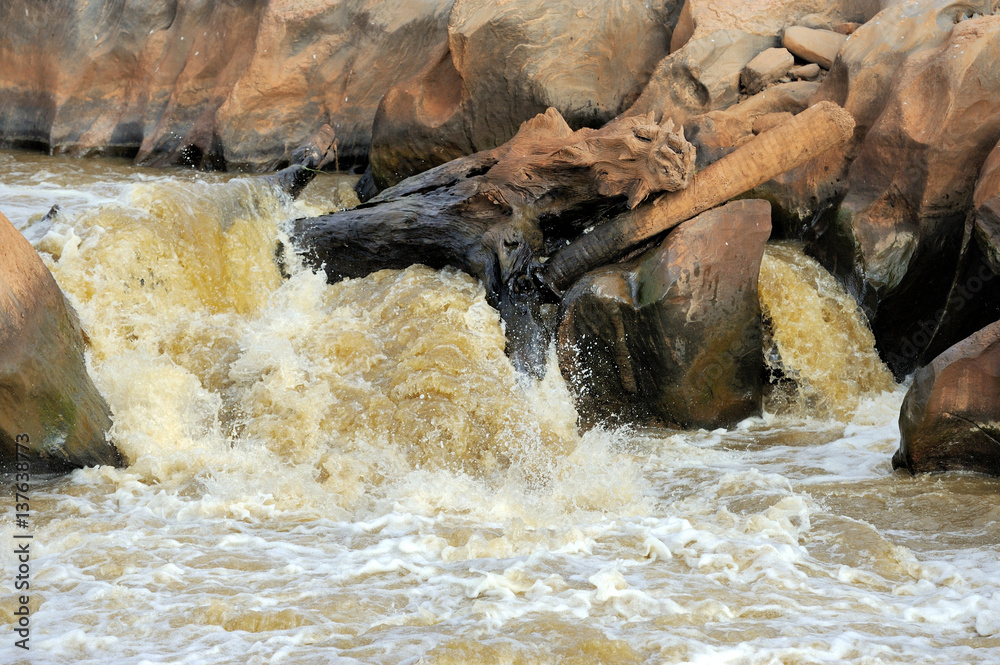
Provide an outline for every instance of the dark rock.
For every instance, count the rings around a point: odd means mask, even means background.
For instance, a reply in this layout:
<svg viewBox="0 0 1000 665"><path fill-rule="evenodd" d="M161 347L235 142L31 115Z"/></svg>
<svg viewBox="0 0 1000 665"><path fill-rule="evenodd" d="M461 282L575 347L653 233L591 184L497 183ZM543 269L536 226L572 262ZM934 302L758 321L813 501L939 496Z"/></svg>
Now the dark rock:
<svg viewBox="0 0 1000 665"><path fill-rule="evenodd" d="M657 247L632 262L595 269L579 281L566 295L558 345L561 369L579 398L578 407L585 424L625 422L711 428L731 425L760 411L763 382L760 309L757 294L757 280L765 243L770 233L770 206L762 200L742 200L711 210L679 226Z"/></svg>
<svg viewBox="0 0 1000 665"><path fill-rule="evenodd" d="M892 460L893 468L904 468L913 473L934 471L965 470L1000 475L1000 321L986 327L951 347L918 372L903 402L899 419L901 443Z"/></svg>

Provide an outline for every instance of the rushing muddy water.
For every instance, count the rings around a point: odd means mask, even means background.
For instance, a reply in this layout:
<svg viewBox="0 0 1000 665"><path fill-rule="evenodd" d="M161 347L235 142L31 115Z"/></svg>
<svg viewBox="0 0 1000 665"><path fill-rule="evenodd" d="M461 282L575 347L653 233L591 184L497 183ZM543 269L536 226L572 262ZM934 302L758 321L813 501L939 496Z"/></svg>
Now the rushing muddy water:
<svg viewBox="0 0 1000 665"><path fill-rule="evenodd" d="M42 252L90 334L92 375L114 412L113 440L131 464L126 469L90 468L32 487L31 651L15 649L13 522L9 478L4 481L0 663L612 663L795 664L822 663L1000 663L1000 481L962 474L913 478L890 470L901 395L870 351L870 334L851 320L857 310L810 261L788 245L770 249L762 271L762 300L773 327L767 358L800 383L794 391L785 380L764 415L727 432L593 431L578 435L572 401L555 368L537 384L516 374L504 355L500 322L474 279L418 267L332 285L292 262L284 280L272 257L286 220L351 203L345 181L323 176L294 205L254 180L193 173L137 170L117 162L64 160L0 151L0 207ZM63 208L53 219L38 220L54 202Z"/></svg>

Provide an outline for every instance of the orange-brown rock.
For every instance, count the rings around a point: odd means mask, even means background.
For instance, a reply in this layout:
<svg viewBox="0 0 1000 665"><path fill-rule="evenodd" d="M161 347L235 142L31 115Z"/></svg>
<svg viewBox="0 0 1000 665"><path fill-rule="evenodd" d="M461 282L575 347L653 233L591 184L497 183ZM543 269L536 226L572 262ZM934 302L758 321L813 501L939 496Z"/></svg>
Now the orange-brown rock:
<svg viewBox="0 0 1000 665"><path fill-rule="evenodd" d="M780 35L786 27L794 25L808 25L812 27L831 27L838 24L851 21L863 23L875 15L888 3L883 0L758 0L754 2L743 0L686 0L671 42L671 52L677 51L692 38L699 38L719 30L732 29L748 33L775 36Z"/></svg>
<svg viewBox="0 0 1000 665"><path fill-rule="evenodd" d="M380 189L460 155L495 148L512 137L521 123L550 107L558 109L572 128L601 126L628 108L645 85L658 61L666 54L679 3L674 0L607 2L599 1L519 0L497 3L490 0L457 0L449 18L448 35L418 73L390 89L381 104L373 126L371 165L375 185Z"/></svg>
<svg viewBox="0 0 1000 665"><path fill-rule="evenodd" d="M389 88L419 72L445 37L452 0L391 3L362 0L249 0L245 2L203 2L199 0L164 0L160 2L113 2L90 0L54 0L41 5L30 0L10 0L0 3L0 144L29 146L73 154L109 153L136 156L141 163L267 170L288 161L291 152L326 123L337 133L340 166L367 157L372 120L381 97Z"/></svg>
<svg viewBox="0 0 1000 665"><path fill-rule="evenodd" d="M788 74L792 79L801 80L814 80L818 78L823 71L817 63L810 63L808 64L794 67L789 70Z"/></svg>
<svg viewBox="0 0 1000 665"><path fill-rule="evenodd" d="M758 118L777 113L799 113L808 106L808 101L818 88L819 84L810 82L790 82L776 85L723 110L714 111L692 118L685 126L686 137L697 147L697 163L701 168L719 159L754 137L753 127Z"/></svg>
<svg viewBox="0 0 1000 665"><path fill-rule="evenodd" d="M924 52L937 51L949 39L957 21L965 14L990 13L992 0L917 0L887 4L885 9L856 29L846 41L826 78L810 103L826 100L833 101L850 112L856 121L854 140L807 165L776 178L761 193L776 203L775 221L786 235L799 235L802 228L811 224L816 216L838 201L848 189L847 170L859 152L869 130L886 107L892 85L902 64Z"/></svg>
<svg viewBox="0 0 1000 665"><path fill-rule="evenodd" d="M23 443L30 456L54 469L102 464L122 465L123 459L105 437L111 425L109 409L88 376L84 360L82 332L75 315L52 276L32 247L4 216L0 213L0 463L7 467L16 457L16 443Z"/></svg>
<svg viewBox="0 0 1000 665"><path fill-rule="evenodd" d="M770 233L770 205L761 200L742 200L711 210L677 227L660 245L630 263L606 266L588 273L566 294L558 344L560 365L578 398L578 409L586 425L599 422L670 423L688 427L723 427L760 412L762 391L761 318L757 294L757 280L764 247Z"/></svg>
<svg viewBox="0 0 1000 665"><path fill-rule="evenodd" d="M779 38L785 28L808 16L817 17L828 25L849 21L865 22L881 9L881 0L767 0L756 2L741 0L686 0L671 39L671 53L659 63L649 83L629 113L644 113L654 110L665 113L679 123L686 123L694 116L726 108L739 101L740 72L758 54L768 48L779 46Z"/></svg>
<svg viewBox="0 0 1000 665"><path fill-rule="evenodd" d="M771 84L775 83L787 74L794 64L794 57L786 48L769 48L757 55L746 65L741 74L741 83L747 95L755 95Z"/></svg>
<svg viewBox="0 0 1000 665"><path fill-rule="evenodd" d="M870 317L880 352L898 378L986 323L980 317L979 298L993 298L994 282L971 298L956 292L979 269L975 260L963 258L968 248L966 222L973 203L973 190L985 159L1000 137L1000 69L995 66L1000 53L1000 16L985 16L954 23L949 39L937 48L915 52L901 64L883 110L866 135L848 174L848 190L836 216L824 221L828 226L818 228L814 250L854 292ZM851 40L860 36L867 26L858 30Z"/></svg>
<svg viewBox="0 0 1000 665"><path fill-rule="evenodd" d="M816 29L799 26L790 26L784 32L782 38L782 45L797 57L811 63L818 64L825 69L830 69L840 50L847 39L846 35L830 30Z"/></svg>
<svg viewBox="0 0 1000 665"><path fill-rule="evenodd" d="M902 405L899 420L901 443L892 460L893 468L905 468L912 473L954 470L965 470L1000 475L1000 321L988 326L949 348L916 374Z"/></svg>

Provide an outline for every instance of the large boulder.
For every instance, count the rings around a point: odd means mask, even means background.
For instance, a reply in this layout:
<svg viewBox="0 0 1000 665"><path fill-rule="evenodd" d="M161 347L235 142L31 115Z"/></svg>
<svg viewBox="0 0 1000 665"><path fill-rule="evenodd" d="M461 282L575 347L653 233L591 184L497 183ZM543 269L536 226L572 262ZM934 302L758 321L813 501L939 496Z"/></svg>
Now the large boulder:
<svg viewBox="0 0 1000 665"><path fill-rule="evenodd" d="M31 456L55 469L101 464L122 465L124 460L106 438L111 422L108 408L87 374L83 352L84 346L82 331L75 315L52 276L32 247L4 216L0 213L0 462L6 465L18 457L16 443L22 443Z"/></svg>
<svg viewBox="0 0 1000 665"><path fill-rule="evenodd" d="M1000 322L996 322L949 348L916 374L902 405L899 420L901 443L891 462L894 468L905 468L912 473L953 470L967 470L1000 475Z"/></svg>
<svg viewBox="0 0 1000 665"><path fill-rule="evenodd" d="M973 191L982 165L1000 137L1000 30L1000 16L991 15L968 19L955 24L948 39L937 48L918 51L902 62L883 110L866 135L848 171L847 193L836 214L829 216L817 227L812 249L860 301L871 321L878 348L897 377L902 377L951 344L984 325L979 298L995 301L1000 280L988 279L981 293L957 298L957 291L980 270L978 259L968 256L970 230L967 223L973 202Z"/></svg>
<svg viewBox="0 0 1000 665"><path fill-rule="evenodd" d="M371 125L380 99L389 88L419 72L445 38L452 0L423 0L391 4L372 0L249 0L245 2L207 2L203 0L165 0L161 2L113 2L78 0L51 0L43 8L31 0L11 0L0 3L0 144L29 146L73 154L115 154L135 156L144 164L185 164L204 167L268 170L283 162L325 123L336 129L341 167L368 156Z"/></svg>
<svg viewBox="0 0 1000 665"><path fill-rule="evenodd" d="M562 0L513 0L499 4L490 0L457 0L449 18L447 38L424 63L420 72L393 87L383 98L373 126L371 165L375 185L381 189L461 155L493 148L512 138L521 123L550 107L557 108L572 128L601 126L630 106L645 85L658 61L665 56L680 4L675 0L604 2L597 0L569 3Z"/></svg>
<svg viewBox="0 0 1000 665"><path fill-rule="evenodd" d="M623 422L712 428L726 426L760 412L763 383L761 316L756 284L765 245L770 233L770 205L762 200L740 200L712 210L680 225L657 247L630 263L602 267L585 275L567 292L558 337L559 364L578 398L578 409L585 424Z"/></svg>

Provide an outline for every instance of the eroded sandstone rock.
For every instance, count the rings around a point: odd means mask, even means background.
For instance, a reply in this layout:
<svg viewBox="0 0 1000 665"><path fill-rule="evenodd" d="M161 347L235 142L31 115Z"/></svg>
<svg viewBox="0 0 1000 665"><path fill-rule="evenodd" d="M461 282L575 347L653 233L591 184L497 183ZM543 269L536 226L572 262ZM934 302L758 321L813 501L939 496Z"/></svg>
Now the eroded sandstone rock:
<svg viewBox="0 0 1000 665"><path fill-rule="evenodd" d="M761 410L762 372L760 309L757 297L757 279L764 247L770 233L770 205L761 200L742 200L714 209L679 226L657 247L630 263L608 266L588 273L566 294L559 336L560 366L578 396L578 408L585 422L671 423L687 427L716 427L730 425Z"/></svg>
<svg viewBox="0 0 1000 665"><path fill-rule="evenodd" d="M770 48L757 55L746 65L741 74L741 83L745 91L749 95L757 94L769 85L776 82L786 75L794 64L794 57L786 48Z"/></svg>
<svg viewBox="0 0 1000 665"><path fill-rule="evenodd" d="M901 443L892 460L894 468L905 468L912 473L953 470L965 470L1000 475L1000 321L988 326L951 347L918 372L904 400L899 419Z"/></svg>
<svg viewBox="0 0 1000 665"><path fill-rule="evenodd" d="M376 186L382 188L460 155L495 148L514 136L520 123L550 107L557 108L573 128L602 126L630 106L645 85L657 63L665 56L679 6L675 0L604 2L597 0L568 3L561 0L516 0L499 4L488 0L458 0L450 15L447 37L420 72L390 89L381 104L373 126L372 173Z"/></svg>
<svg viewBox="0 0 1000 665"><path fill-rule="evenodd" d="M1000 16L984 16L955 23L948 40L936 48L914 52L900 67L882 113L870 128L848 173L847 194L837 213L818 228L814 250L856 295L869 315L880 351L898 378L985 323L973 317L965 327L961 321L977 312L976 298L991 296L992 284L974 299L955 297L965 269L978 270L965 256L968 244L967 218L973 203L973 191L981 166L1000 137L1000 70L995 65L1000 52ZM948 335L940 327L947 321Z"/></svg>
<svg viewBox="0 0 1000 665"><path fill-rule="evenodd" d="M709 112L724 109L737 102L739 97L739 72L757 55L768 48L779 46L780 36L785 28L810 15L817 17L827 26L849 21L866 21L882 8L880 0L844 0L837 2L822 0L769 0L762 2L747 2L743 0L686 0L671 39L671 52L657 67L649 83L629 112L640 113L658 110L667 114L678 123L686 123L695 116Z"/></svg>
<svg viewBox="0 0 1000 665"><path fill-rule="evenodd" d="M922 53L939 50L949 38L956 24L963 15L990 12L991 0L954 1L944 0L917 0L912 2L889 3L883 11L856 29L842 47L839 56L810 103L826 100L833 101L850 112L857 122L853 141L798 169L792 170L769 183L761 193L776 203L775 220L784 235L799 238L819 214L840 200L848 188L848 168L859 152L866 136L886 106L894 80L903 62ZM824 260L829 269L834 262Z"/></svg>
<svg viewBox="0 0 1000 665"><path fill-rule="evenodd" d="M78 321L54 279L30 245L4 216L0 213L0 462L9 463L15 459L15 443L25 443L32 456L56 469L102 464L121 465L124 460L105 437L111 426L109 409L88 376L83 355L83 337Z"/></svg>
<svg viewBox="0 0 1000 665"><path fill-rule="evenodd" d="M847 39L846 35L831 30L815 29L798 26L789 26L784 32L782 38L782 45L796 56L808 62L817 64L826 69L830 69L838 53Z"/></svg>
<svg viewBox="0 0 1000 665"><path fill-rule="evenodd" d="M388 3L365 0L250 0L246 2L204 2L200 0L165 0L161 2L93 2L85 0L53 0L42 7L31 0L12 0L0 4L0 144L29 146L78 155L101 154L137 155L139 163L268 170L288 161L290 153L325 123L337 133L340 166L367 157L372 120L381 97L393 85L418 73L445 38L452 0Z"/></svg>
<svg viewBox="0 0 1000 665"><path fill-rule="evenodd" d="M808 101L818 88L819 83L805 82L791 82L774 86L724 110L710 112L691 119L684 127L688 139L697 147L697 163L700 168L719 159L754 137L753 126L759 118L776 113L799 113L808 106Z"/></svg>

